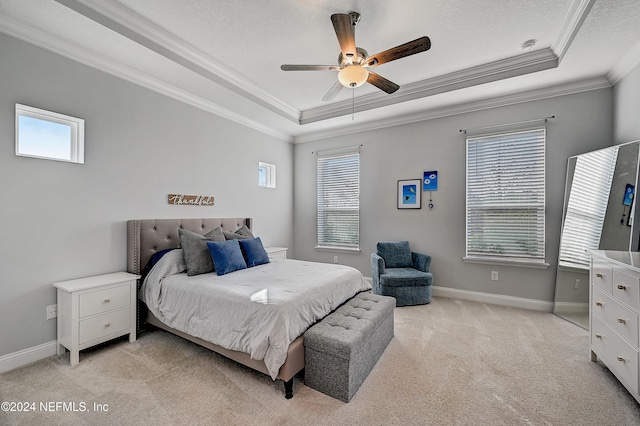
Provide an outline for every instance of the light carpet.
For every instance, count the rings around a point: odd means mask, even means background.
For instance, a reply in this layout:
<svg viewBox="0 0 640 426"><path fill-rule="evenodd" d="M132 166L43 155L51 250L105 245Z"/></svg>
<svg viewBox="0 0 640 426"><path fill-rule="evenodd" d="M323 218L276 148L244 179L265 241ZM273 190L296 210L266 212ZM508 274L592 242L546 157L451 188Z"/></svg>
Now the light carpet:
<svg viewBox="0 0 640 426"><path fill-rule="evenodd" d="M303 377L295 378L293 399L285 400L282 381L273 382L268 376L250 370L196 345L162 331L143 332L135 344L122 339L80 352L80 365L69 367L69 354L52 357L0 375L0 401L35 403L35 410L27 412L0 412L0 425L399 425L640 425L640 406L601 362L590 362L587 331L552 314L447 298L434 298L430 305L395 308L395 336L372 371L350 403L341 402L305 386ZM50 411L42 410L42 402Z"/></svg>

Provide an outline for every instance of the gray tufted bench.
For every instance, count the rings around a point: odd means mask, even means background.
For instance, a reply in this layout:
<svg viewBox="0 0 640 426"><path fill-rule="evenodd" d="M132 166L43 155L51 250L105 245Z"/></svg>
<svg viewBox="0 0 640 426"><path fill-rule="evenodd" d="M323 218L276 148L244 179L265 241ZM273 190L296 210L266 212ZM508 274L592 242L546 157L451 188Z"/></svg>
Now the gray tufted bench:
<svg viewBox="0 0 640 426"><path fill-rule="evenodd" d="M305 357L305 368L304 379L307 386L345 402L349 402L366 378L394 335L394 310L396 303L393 297L375 295L368 293L360 293L304 333Z"/></svg>

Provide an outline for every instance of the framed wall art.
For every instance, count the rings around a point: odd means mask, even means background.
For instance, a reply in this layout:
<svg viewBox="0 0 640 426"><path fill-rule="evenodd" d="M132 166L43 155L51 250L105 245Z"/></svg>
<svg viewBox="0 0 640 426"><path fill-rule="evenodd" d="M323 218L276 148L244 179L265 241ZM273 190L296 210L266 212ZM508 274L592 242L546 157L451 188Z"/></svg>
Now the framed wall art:
<svg viewBox="0 0 640 426"><path fill-rule="evenodd" d="M422 179L413 179L409 180L398 180L397 197L397 209L420 209L421 207Z"/></svg>

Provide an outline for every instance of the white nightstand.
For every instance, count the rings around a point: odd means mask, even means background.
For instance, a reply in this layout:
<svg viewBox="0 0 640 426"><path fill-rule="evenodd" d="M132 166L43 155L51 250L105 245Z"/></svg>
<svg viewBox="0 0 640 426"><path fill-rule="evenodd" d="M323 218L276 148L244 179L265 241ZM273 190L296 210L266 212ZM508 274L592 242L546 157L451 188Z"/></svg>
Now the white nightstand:
<svg viewBox="0 0 640 426"><path fill-rule="evenodd" d="M287 257L287 248L285 247L266 247L265 249L270 259L286 259Z"/></svg>
<svg viewBox="0 0 640 426"><path fill-rule="evenodd" d="M66 347L70 352L70 365L76 365L79 361L79 351L114 338L124 335L129 334L129 341L133 343L136 339L136 295L138 275L122 272L96 276L55 283L53 285L57 290L57 354L63 354Z"/></svg>

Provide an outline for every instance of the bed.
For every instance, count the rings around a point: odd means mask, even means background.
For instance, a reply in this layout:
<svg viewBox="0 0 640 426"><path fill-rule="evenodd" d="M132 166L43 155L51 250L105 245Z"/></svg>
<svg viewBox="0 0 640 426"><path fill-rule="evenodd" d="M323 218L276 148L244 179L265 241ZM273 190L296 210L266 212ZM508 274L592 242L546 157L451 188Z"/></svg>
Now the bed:
<svg viewBox="0 0 640 426"><path fill-rule="evenodd" d="M185 260L179 234L190 232L206 236L223 230L226 236L253 228L251 218L207 218L202 219L149 219L127 221L127 270L132 273L141 274L152 258L167 252L151 271L147 280L138 284L139 294L138 325L147 323L180 336L278 380L284 381L285 395L289 399L293 394L293 377L304 368L304 349L302 336L305 330L359 292L371 289L369 284L358 270L341 265L324 264L286 259L273 259L269 262L220 276L215 272L188 276L180 262Z"/></svg>

